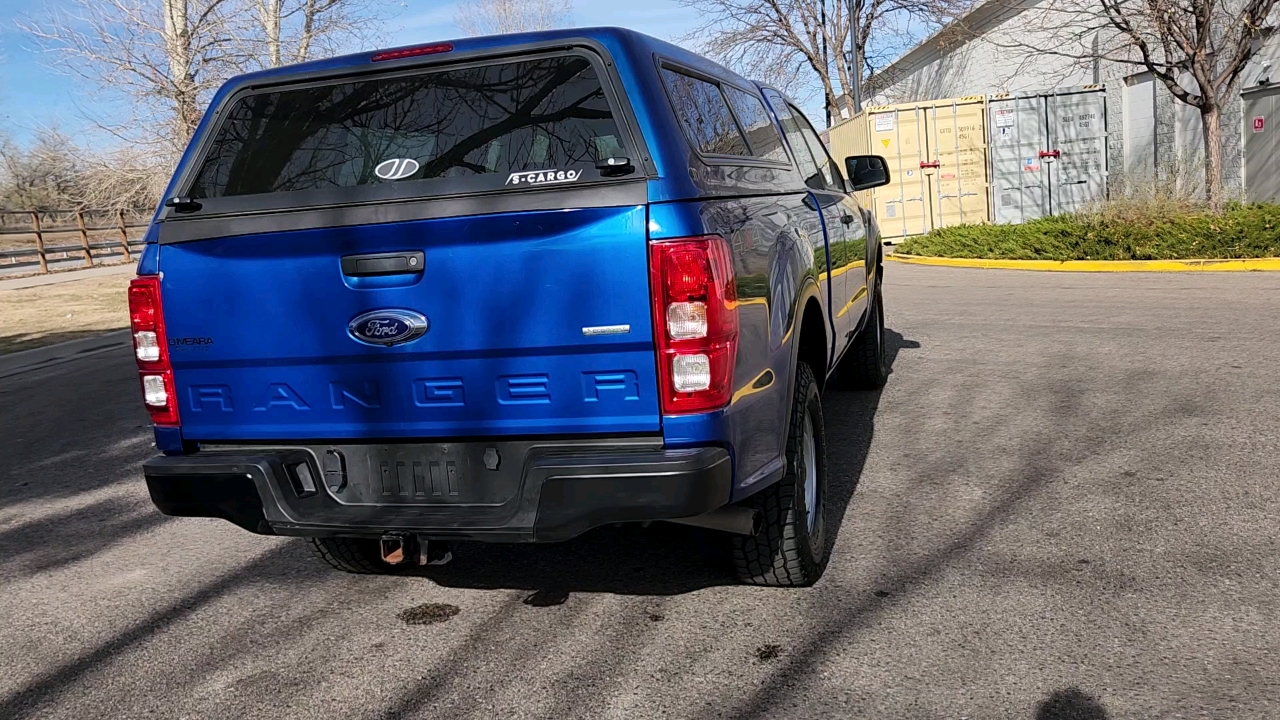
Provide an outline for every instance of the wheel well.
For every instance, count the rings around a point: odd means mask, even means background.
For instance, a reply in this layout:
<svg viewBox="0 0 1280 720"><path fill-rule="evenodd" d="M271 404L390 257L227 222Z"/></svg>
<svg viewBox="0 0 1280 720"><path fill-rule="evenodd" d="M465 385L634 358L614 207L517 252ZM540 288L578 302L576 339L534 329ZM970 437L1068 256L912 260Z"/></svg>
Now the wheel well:
<svg viewBox="0 0 1280 720"><path fill-rule="evenodd" d="M818 381L820 387L824 386L827 375L828 347L826 335L827 330L820 304L816 299L810 298L805 307L799 337L798 362L804 362L809 365Z"/></svg>

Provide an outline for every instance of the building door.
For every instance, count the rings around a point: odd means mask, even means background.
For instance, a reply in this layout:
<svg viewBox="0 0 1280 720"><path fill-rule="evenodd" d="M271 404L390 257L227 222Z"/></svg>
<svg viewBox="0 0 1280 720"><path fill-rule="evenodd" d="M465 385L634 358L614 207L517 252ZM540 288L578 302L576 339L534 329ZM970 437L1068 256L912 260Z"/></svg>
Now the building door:
<svg viewBox="0 0 1280 720"><path fill-rule="evenodd" d="M1247 201L1252 202L1280 202L1280 173L1276 169L1276 160L1280 155L1280 134L1275 127L1280 118L1280 87L1266 87L1243 94L1244 179Z"/></svg>

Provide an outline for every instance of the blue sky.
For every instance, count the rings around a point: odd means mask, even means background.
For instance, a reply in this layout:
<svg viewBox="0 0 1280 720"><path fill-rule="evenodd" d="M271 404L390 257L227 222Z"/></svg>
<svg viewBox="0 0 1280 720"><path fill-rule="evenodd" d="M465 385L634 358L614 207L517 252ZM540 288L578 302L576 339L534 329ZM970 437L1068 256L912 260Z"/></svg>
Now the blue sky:
<svg viewBox="0 0 1280 720"><path fill-rule="evenodd" d="M82 80L65 76L47 67L29 39L14 25L40 4L28 0L0 0L0 126L11 136L21 141L30 137L34 129L52 124L80 139L89 126L85 116L102 110L86 100L77 100L85 90ZM675 41L697 24L697 14L674 0L623 1L613 0L576 0L572 24L581 26L616 25L632 28L663 39ZM405 0L406 6L388 26L384 47L459 36L460 32L454 22L458 3L439 0ZM805 108L817 123L821 125L820 107Z"/></svg>

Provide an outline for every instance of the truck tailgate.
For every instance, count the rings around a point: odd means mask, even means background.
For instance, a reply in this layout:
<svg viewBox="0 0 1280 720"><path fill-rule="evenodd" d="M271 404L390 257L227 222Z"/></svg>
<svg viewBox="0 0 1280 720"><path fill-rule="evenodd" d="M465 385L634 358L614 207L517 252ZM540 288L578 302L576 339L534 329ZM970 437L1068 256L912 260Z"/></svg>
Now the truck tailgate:
<svg viewBox="0 0 1280 720"><path fill-rule="evenodd" d="M647 268L645 207L631 206L501 214L258 234L163 245L159 251L163 302L184 438L196 441L438 437L653 432L660 430ZM415 340L391 346L370 345L355 338L348 325L361 314L387 309L417 312L428 320L427 332ZM355 276L344 273L342 258L352 255L422 251L422 271L382 276Z"/></svg>

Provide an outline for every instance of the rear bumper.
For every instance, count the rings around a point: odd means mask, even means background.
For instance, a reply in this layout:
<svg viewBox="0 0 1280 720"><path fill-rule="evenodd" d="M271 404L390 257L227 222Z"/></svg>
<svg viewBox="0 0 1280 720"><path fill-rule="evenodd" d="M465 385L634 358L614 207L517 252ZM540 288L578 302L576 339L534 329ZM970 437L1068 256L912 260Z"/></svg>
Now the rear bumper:
<svg viewBox="0 0 1280 720"><path fill-rule="evenodd" d="M732 484L732 460L724 448L665 449L648 438L582 441L542 441L206 448L191 456L158 456L144 463L144 473L153 502L166 515L223 518L258 534L371 537L391 533L510 542L563 540L607 523L684 518L702 514L727 504Z"/></svg>

